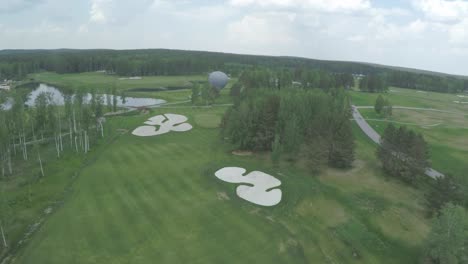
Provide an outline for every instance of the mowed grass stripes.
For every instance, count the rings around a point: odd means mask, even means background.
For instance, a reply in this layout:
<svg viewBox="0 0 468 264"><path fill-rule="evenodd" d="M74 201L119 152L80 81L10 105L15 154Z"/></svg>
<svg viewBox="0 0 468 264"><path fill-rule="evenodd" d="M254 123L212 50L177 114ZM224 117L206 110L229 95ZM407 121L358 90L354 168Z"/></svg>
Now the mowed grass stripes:
<svg viewBox="0 0 468 264"><path fill-rule="evenodd" d="M205 166L225 153L219 149L215 151L218 140L217 129L196 129L187 133L175 133L153 138L137 138L129 134L123 136L117 141L91 166L85 169L75 187L75 193L61 210L52 216L28 247L21 259L25 263L108 263L237 263L241 260L249 262L263 261L271 262L289 259L278 256L277 244L271 241L275 236L275 226L260 222L252 215L238 207L217 199L215 185L207 181L215 181L214 177L207 178L202 172Z"/></svg>
<svg viewBox="0 0 468 264"><path fill-rule="evenodd" d="M264 156L240 157L231 154L228 147L220 142L218 130L195 122L197 114L220 116L224 109L170 109L174 113L187 115L194 128L190 132L168 134L156 137L140 138L127 133L123 135L103 152L94 163L84 169L74 187L74 191L63 207L51 216L16 259L16 263L245 263L347 263L351 262L368 263L411 263L416 259L418 246L410 245L402 239L388 238L376 223L366 220L371 218L380 219L380 213L364 211L359 208L361 200L352 198L358 194L372 200L374 193L385 192L385 203L395 207L420 207L416 200L402 203L396 194L394 200L387 190L401 190L399 185L385 181L372 163L373 145L363 140L359 142L358 154L364 163L355 182L334 180L336 175L316 177L294 164L283 164L278 167L272 165L269 158ZM213 176L216 170L228 166L240 166L249 170L261 170L276 176L282 181L283 200L277 207L265 208L248 203L235 195L236 186L218 180ZM109 129L133 129L151 116L164 113L156 110L150 115L112 118L107 125ZM414 215L407 209L408 215L400 215L401 219L416 219L418 225L427 225L418 214ZM407 230L398 223L391 223L393 230ZM372 245L372 241L383 241L385 248L378 244ZM401 256L394 256L394 252L406 252ZM369 190L368 184L372 184L375 190ZM343 189L343 184L354 187ZM418 197L423 194L415 192Z"/></svg>

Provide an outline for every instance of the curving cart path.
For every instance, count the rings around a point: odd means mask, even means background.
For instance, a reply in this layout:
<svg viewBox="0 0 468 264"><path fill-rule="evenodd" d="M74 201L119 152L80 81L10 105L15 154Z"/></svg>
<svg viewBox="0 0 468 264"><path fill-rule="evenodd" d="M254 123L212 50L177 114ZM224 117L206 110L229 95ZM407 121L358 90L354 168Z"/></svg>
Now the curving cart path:
<svg viewBox="0 0 468 264"><path fill-rule="evenodd" d="M354 120L356 121L359 126L363 131L371 140L380 145L381 136L371 127L363 117L359 111L358 109L361 108L367 109L370 108L374 108L369 106L362 107L354 106L353 104L352 108L352 112ZM434 179L445 176L441 173L431 168L427 168L425 174L430 177ZM423 110L428 111L449 112L447 111L432 109L416 108L404 107L398 107L398 108L402 109Z"/></svg>

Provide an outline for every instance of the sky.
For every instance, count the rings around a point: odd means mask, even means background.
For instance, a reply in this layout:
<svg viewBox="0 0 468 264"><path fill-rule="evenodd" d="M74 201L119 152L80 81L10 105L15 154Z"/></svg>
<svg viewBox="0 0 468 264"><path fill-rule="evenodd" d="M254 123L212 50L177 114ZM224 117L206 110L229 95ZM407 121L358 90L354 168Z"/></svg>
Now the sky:
<svg viewBox="0 0 468 264"><path fill-rule="evenodd" d="M125 49L161 48L215 51L249 54L292 56L331 60L359 61L414 68L457 74L468 75L468 0L231 0L73 0L0 0L0 49L40 49L73 48L85 49L96 48Z"/></svg>

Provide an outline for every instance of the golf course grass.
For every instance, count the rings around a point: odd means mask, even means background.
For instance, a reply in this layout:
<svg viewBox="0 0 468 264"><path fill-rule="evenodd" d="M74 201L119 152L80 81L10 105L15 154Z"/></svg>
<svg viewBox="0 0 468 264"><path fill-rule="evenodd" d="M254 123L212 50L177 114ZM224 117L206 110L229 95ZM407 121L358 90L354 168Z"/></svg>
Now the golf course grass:
<svg viewBox="0 0 468 264"><path fill-rule="evenodd" d="M268 153L255 153L245 156L232 154L236 148L222 141L218 130L222 117L231 102L228 85L221 93L214 106L193 106L188 102L191 90L130 92L140 96L165 99L170 103L159 108L106 118L105 138L91 147L91 153L86 156L69 153L57 161L53 147L43 149L46 176L31 185L32 199L17 218L22 220L7 233L15 239L24 230L28 219L34 223L41 212L57 197L61 205L43 220L43 225L13 254L12 263L283 263L417 263L429 229L425 196L427 181L415 188L385 175L375 155L376 146L354 123L353 128L356 145L356 160L350 170L325 169L319 173L312 174L301 161L294 163L284 161L274 166ZM468 155L468 147L465 141L468 105L453 104L458 96L451 94L425 93L391 87L392 92L383 94L394 105L446 110L457 114L395 109L391 118L386 119L376 114L373 109L361 109L362 114L380 134L389 122L404 123L424 135L430 146L433 167L441 172L459 175L468 170L464 161ZM150 77L139 80L118 80L118 76L111 76L101 73L67 74L41 73L34 76L35 80L57 85L61 87L106 89L117 83L119 91L135 88L150 88L182 85L207 78L202 76ZM227 183L216 178L215 172L226 167L244 168L247 172L261 171L281 181L281 201L273 207L260 206L240 198L236 193L237 184ZM183 132L170 132L157 136L139 137L131 133L151 117L168 113L186 116L193 129ZM37 174L37 164L31 163L28 167L18 169L23 173L7 182L14 188L22 188L17 200L26 200L28 189L21 181L29 170ZM378 94L350 92L353 105L372 106Z"/></svg>
<svg viewBox="0 0 468 264"><path fill-rule="evenodd" d="M423 193L396 182L385 180L375 159L373 144L355 127L358 146L358 158L353 169L348 171L326 170L320 175L313 175L293 164L285 163L277 167L273 166L268 156L262 154L246 157L231 155L231 147L220 142L218 129L202 121L212 115L220 117L226 108L170 109L173 113L187 116L194 129L188 132L170 133L155 137L142 138L126 133L105 148L93 162L83 169L64 205L48 219L42 227L18 254L14 263L324 263L328 262L363 263L412 263L416 261L422 241L428 232L428 224L423 214ZM235 192L237 185L221 182L213 175L217 170L229 166L239 166L249 171L258 170L274 176L282 182L283 198L278 206L264 207L252 204L238 197ZM164 109L155 109L150 114L110 118L107 125L113 129L125 129L130 131L152 116L165 113Z"/></svg>
<svg viewBox="0 0 468 264"><path fill-rule="evenodd" d="M73 89L79 89L83 88L90 89L101 89L103 90L115 87L119 90L127 89L144 88L149 89L175 87L190 87L193 81L206 81L207 76L200 75L186 76L146 76L136 80L125 79L121 79L121 76L114 75L110 75L100 72L73 74L60 74L49 72L43 72L28 76L38 82L43 82L62 87L65 87Z"/></svg>

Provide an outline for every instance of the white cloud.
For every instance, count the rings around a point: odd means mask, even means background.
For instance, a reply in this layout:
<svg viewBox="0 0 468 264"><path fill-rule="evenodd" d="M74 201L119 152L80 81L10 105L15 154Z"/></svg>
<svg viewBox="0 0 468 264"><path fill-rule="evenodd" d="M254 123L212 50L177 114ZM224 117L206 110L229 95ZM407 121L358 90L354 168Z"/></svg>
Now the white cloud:
<svg viewBox="0 0 468 264"><path fill-rule="evenodd" d="M320 0L230 0L230 4L234 6L250 6L271 7L280 7L301 8L312 9L331 12L340 11L348 12L349 11L358 11L367 9L371 7L370 0L330 0L326 1Z"/></svg>
<svg viewBox="0 0 468 264"><path fill-rule="evenodd" d="M124 0L91 0L91 5L89 13L89 19L90 23L105 24L118 24L125 23L149 9L153 4L153 0L134 0L130 1Z"/></svg>
<svg viewBox="0 0 468 264"><path fill-rule="evenodd" d="M468 45L468 18L465 18L460 22L450 27L449 30L450 42L456 45Z"/></svg>
<svg viewBox="0 0 468 264"><path fill-rule="evenodd" d="M419 19L416 20L410 23L406 29L407 29L407 31L412 33L419 34L423 33L426 29L427 27L427 23Z"/></svg>
<svg viewBox="0 0 468 264"><path fill-rule="evenodd" d="M6 12L10 12L24 9L25 8L32 6L41 2L40 0L0 0L0 13Z"/></svg>
<svg viewBox="0 0 468 264"><path fill-rule="evenodd" d="M387 1L386 7L376 7L377 0L210 0L199 1L179 0L89 0L82 1L58 0L0 0L0 49L5 48L163 48L202 50L257 54L304 56L309 58L364 61L468 74L468 0L411 0ZM399 4L406 1L412 3L413 7ZM7 8L11 11L1 13Z"/></svg>
<svg viewBox="0 0 468 264"><path fill-rule="evenodd" d="M105 23L108 19L108 15L104 13L109 9L109 5L113 2L110 0L93 0L92 3L90 13L90 21L92 22L101 23Z"/></svg>
<svg viewBox="0 0 468 264"><path fill-rule="evenodd" d="M350 37L348 37L348 39L349 41L354 42L361 42L365 40L366 39L365 36L361 35L354 35Z"/></svg>
<svg viewBox="0 0 468 264"><path fill-rule="evenodd" d="M78 33L87 33L89 32L88 25L84 24L85 25L80 25L78 29Z"/></svg>
<svg viewBox="0 0 468 264"><path fill-rule="evenodd" d="M468 1L462 0L454 0L450 1L446 0L413 0L414 6L425 14L428 18L439 21L450 21L462 19L468 16Z"/></svg>
<svg viewBox="0 0 468 264"><path fill-rule="evenodd" d="M280 50L284 47L290 47L297 42L294 36L294 29L293 24L296 18L295 13L279 12L266 12L264 13L257 13L244 16L241 20L230 23L227 27L227 40L230 45L239 46L247 52L263 51L261 53L267 51L271 52L276 50Z"/></svg>
<svg viewBox="0 0 468 264"><path fill-rule="evenodd" d="M42 22L32 29L33 33L41 34L42 33L56 34L63 33L65 32L64 28L61 27L57 25L53 24L46 20L43 20Z"/></svg>

